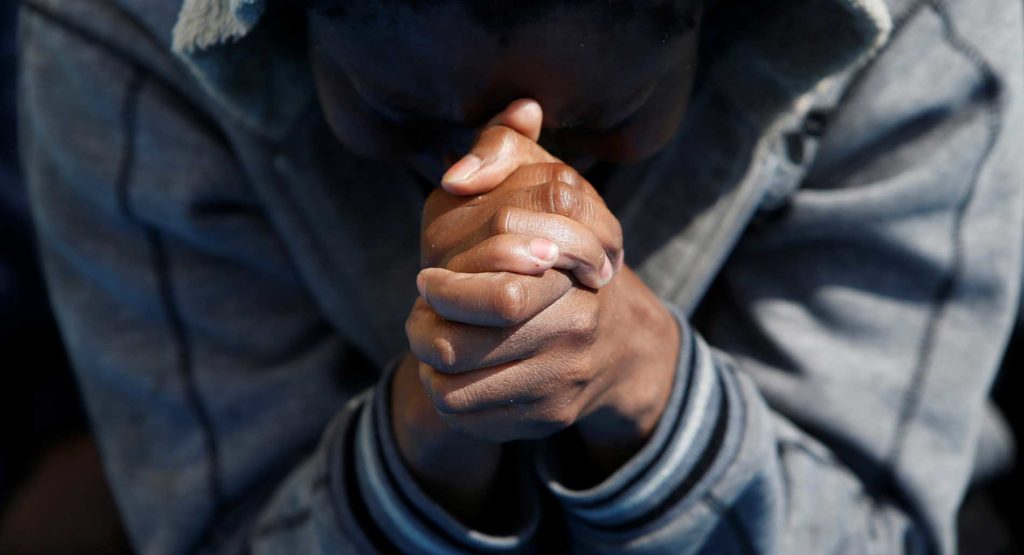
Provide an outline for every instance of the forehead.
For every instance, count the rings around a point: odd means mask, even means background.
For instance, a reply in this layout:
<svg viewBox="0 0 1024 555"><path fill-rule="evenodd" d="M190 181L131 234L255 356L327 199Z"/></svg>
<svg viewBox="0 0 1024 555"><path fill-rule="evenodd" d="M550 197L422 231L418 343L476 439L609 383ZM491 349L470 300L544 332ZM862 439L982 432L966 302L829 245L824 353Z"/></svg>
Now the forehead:
<svg viewBox="0 0 1024 555"><path fill-rule="evenodd" d="M508 17L509 25L501 25L500 14L480 14L449 2L426 9L394 4L386 12L351 10L340 18L314 18L314 47L322 49L348 73L362 93L386 97L405 107L434 111L440 119L477 119L514 99L529 95L566 121L580 116L595 104L626 104L643 95L682 55L685 33L667 34L652 14L622 11L596 10L590 6L610 3L583 3L577 6L570 2L540 11L522 11Z"/></svg>

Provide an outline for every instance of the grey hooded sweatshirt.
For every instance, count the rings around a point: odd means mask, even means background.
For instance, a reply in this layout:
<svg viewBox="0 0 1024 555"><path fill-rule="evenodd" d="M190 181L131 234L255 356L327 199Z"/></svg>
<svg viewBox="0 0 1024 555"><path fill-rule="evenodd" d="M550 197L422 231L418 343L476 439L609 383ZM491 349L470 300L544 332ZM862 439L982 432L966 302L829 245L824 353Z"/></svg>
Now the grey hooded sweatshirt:
<svg viewBox="0 0 1024 555"><path fill-rule="evenodd" d="M606 179L607 202L624 225L628 262L677 315L682 332L677 375L669 406L646 446L611 477L586 490L572 488L574 465L544 443L517 445L497 524L474 527L451 516L421 491L398 455L388 420L389 363L408 349L402 325L415 296L419 218L425 190L406 166L359 159L333 141L314 96L300 22L284 0L27 0L21 26L21 139L35 222L53 303L85 397L113 489L134 546L142 553L692 553L948 553L955 550L955 515L972 476L1005 459L1008 441L985 401L1017 308L1024 243L1024 125L1021 2L1012 0L716 0L702 74L686 122L662 153L641 164L611 168Z"/></svg>

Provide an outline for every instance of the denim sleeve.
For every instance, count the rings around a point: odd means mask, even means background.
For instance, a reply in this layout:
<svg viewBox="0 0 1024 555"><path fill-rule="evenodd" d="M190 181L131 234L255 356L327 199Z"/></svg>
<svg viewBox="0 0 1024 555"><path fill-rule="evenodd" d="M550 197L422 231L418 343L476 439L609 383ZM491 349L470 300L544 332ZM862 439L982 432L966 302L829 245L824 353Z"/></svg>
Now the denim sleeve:
<svg viewBox="0 0 1024 555"><path fill-rule="evenodd" d="M119 17L109 2L34 4L23 11L20 88L21 139L31 205L50 295L86 403L115 497L135 549L142 553L366 553L410 551L442 553L511 551L528 542L533 525L528 513L519 532L496 538L461 525L419 494L386 433L386 387L373 387L390 376L368 362L324 319L237 160L230 141L171 64L146 60L147 38L128 21L113 19L110 25L138 47L133 53L114 49L80 20L41 6L86 10L92 21Z"/></svg>
<svg viewBox="0 0 1024 555"><path fill-rule="evenodd" d="M987 395L1011 329L1020 288L1024 225L1022 71L1021 3L991 0L980 2L917 2L905 13L888 49L851 83L846 95L830 114L815 166L784 208L762 215L742 238L701 310L699 333L678 314L684 329L679 371L669 407L646 447L609 479L586 490L568 488L571 474L541 453L540 475L566 511L579 553L887 553L956 552L956 513L967 486Z"/></svg>

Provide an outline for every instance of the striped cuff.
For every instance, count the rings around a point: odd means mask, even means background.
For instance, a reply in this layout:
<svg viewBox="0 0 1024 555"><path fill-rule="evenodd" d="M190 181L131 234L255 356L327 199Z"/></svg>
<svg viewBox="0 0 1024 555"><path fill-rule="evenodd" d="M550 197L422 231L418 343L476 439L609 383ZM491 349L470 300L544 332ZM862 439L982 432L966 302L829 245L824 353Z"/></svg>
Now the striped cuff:
<svg viewBox="0 0 1024 555"><path fill-rule="evenodd" d="M467 527L457 520L422 491L409 472L400 456L392 433L390 413L390 385L397 363L392 365L382 378L372 397L368 398L357 420L354 441L355 472L359 489L369 513L379 529L385 531L389 540L403 552L447 554L488 552L501 553L522 550L532 539L539 520L539 504L532 487L519 488L525 494L514 501L522 502L518 519L521 523L514 534L505 536L490 535Z"/></svg>
<svg viewBox="0 0 1024 555"><path fill-rule="evenodd" d="M590 528L608 531L625 532L647 524L679 505L717 463L723 450L733 448L729 422L736 422L739 403L734 394L734 384L724 382L729 379L716 369L711 349L690 328L685 316L674 307L668 306L680 325L680 356L672 391L664 413L646 445L623 466L600 484L585 490L574 490L564 485L571 469L560 470L554 448L542 447L538 459L538 471L542 481L574 519Z"/></svg>

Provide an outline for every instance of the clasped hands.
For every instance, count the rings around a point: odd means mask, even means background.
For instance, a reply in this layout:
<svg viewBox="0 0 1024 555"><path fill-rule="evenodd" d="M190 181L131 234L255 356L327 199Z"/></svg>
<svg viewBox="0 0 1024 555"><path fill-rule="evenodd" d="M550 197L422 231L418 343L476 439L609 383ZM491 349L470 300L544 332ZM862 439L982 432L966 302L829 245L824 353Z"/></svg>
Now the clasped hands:
<svg viewBox="0 0 1024 555"><path fill-rule="evenodd" d="M674 319L641 280L623 263L622 229L597 192L578 172L537 145L543 115L536 101L515 101L485 127L469 154L450 168L439 188L426 201L421 239L422 269L416 280L419 296L405 324L411 352L402 364L391 392L396 434L404 457L418 474L435 483L437 449L450 447L480 454L494 453L486 444L544 438L576 424L599 465L614 467L640 446L661 416L673 378L679 339Z"/></svg>

